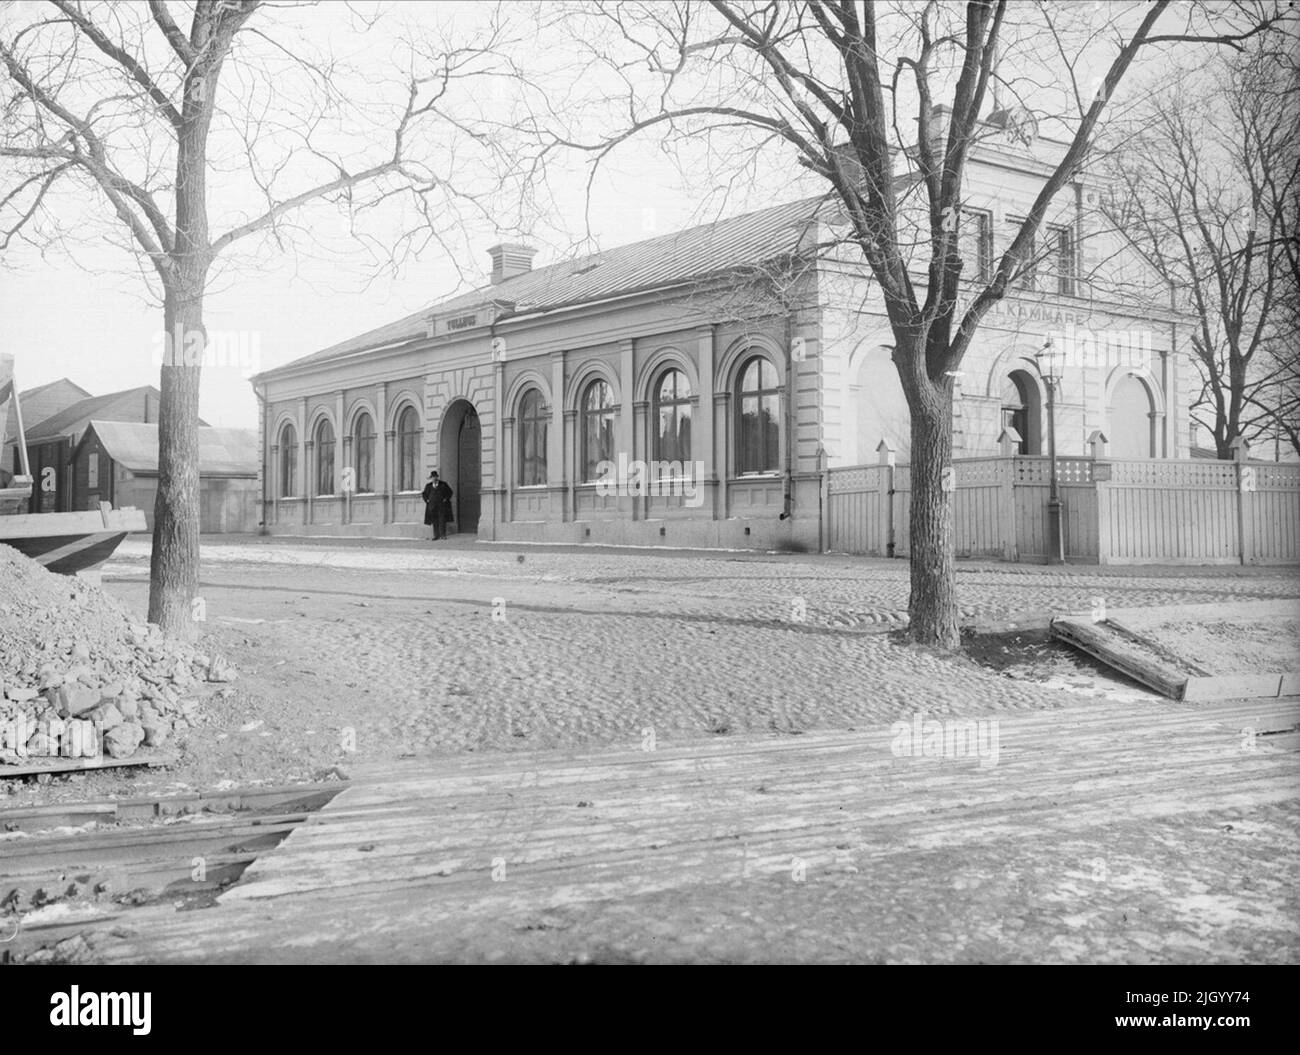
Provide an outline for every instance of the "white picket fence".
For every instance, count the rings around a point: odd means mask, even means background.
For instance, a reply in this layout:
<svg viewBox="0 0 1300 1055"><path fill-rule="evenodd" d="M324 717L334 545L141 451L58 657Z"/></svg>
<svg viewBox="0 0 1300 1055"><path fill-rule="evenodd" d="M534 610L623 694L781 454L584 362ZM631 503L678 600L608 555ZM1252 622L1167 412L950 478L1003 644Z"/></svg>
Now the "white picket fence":
<svg viewBox="0 0 1300 1055"><path fill-rule="evenodd" d="M1059 458L1057 468L1066 559L1082 563L1265 564L1300 562L1300 465L1238 461L1088 458ZM1032 562L1047 559L1050 460L1039 456L1009 455L955 460L954 526L958 556ZM889 465L882 455L882 464L831 469L826 475L827 547L829 551L884 556L907 556L911 475L909 465Z"/></svg>

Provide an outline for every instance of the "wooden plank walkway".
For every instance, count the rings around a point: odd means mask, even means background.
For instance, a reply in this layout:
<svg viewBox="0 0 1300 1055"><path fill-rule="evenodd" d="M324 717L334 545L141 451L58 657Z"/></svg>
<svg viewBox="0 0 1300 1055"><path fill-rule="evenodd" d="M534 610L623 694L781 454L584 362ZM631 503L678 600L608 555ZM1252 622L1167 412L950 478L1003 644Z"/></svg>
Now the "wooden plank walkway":
<svg viewBox="0 0 1300 1055"><path fill-rule="evenodd" d="M1289 698L1210 705L1083 703L1056 711L997 716L997 759L899 757L890 728L781 737L719 738L645 751L484 755L391 764L353 772L354 784L252 865L212 908L180 912L161 906L121 912L88 931L95 959L111 962L288 962L437 959L440 927L470 918L495 919L599 900L723 883L788 873L794 857L813 867L849 860L887 869L896 855L1003 840L1053 841L1112 822L1300 800L1300 756L1295 749L1300 700Z"/></svg>

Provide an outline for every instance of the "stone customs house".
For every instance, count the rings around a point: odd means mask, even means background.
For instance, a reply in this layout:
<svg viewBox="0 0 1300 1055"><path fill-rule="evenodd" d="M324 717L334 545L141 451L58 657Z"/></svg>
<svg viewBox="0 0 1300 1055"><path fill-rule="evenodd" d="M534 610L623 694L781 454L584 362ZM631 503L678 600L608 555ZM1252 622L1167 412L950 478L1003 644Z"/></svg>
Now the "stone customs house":
<svg viewBox="0 0 1300 1055"><path fill-rule="evenodd" d="M265 530L274 534L421 535L421 487L434 467L455 490L455 530L497 540L810 549L822 547L826 469L875 462L882 439L907 461L907 412L890 357L892 339L878 290L853 245L834 246L845 230L830 202L810 198L536 269L526 245L494 246L490 284L253 378L261 408ZM1067 367L1057 400L1058 448L1063 455L1085 455L1089 438L1104 432L1116 457L1185 458L1188 363L1178 351L1186 320L1172 312L1135 306L1120 254L1100 230L1096 185L1083 176L1061 193L1044 233L1042 259L985 321L963 365L956 403L956 458L995 454L1011 435L1019 454L1046 453L1045 388L1033 356L1048 337L1067 346ZM1005 135L994 120L972 158L961 224L968 270L988 273L1063 146ZM926 246L919 238L913 278L923 286ZM898 180L906 209L910 180Z"/></svg>

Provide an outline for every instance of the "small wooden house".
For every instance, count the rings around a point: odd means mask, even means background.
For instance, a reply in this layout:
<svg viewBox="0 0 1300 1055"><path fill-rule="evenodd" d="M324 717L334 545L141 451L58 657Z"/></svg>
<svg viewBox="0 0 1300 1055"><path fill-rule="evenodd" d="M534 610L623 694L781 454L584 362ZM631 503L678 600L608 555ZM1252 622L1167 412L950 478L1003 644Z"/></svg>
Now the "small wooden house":
<svg viewBox="0 0 1300 1055"><path fill-rule="evenodd" d="M135 506L143 510L151 529L158 482L158 426L154 424L97 420L90 423L73 454L72 489L76 509L95 509L104 500L118 507ZM235 533L256 531L259 517L258 450L255 430L199 427L200 531L206 533Z"/></svg>

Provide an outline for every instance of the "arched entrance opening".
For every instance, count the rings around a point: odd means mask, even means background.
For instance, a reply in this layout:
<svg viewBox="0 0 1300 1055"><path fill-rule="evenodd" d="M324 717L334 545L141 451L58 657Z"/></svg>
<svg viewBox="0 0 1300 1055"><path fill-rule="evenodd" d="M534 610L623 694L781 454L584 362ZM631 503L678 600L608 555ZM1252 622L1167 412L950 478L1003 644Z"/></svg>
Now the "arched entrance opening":
<svg viewBox="0 0 1300 1055"><path fill-rule="evenodd" d="M1041 438L1042 434L1041 409L1038 386L1026 370L1014 370L1004 379L1002 395L1002 426L1014 428L1021 438L1018 453L1025 455L1037 455L1041 453Z"/></svg>
<svg viewBox="0 0 1300 1055"><path fill-rule="evenodd" d="M441 462L439 469L441 476L453 490L454 528L456 532L476 533L481 508L482 446L479 418L472 404L462 399L452 403L444 413L440 433Z"/></svg>

